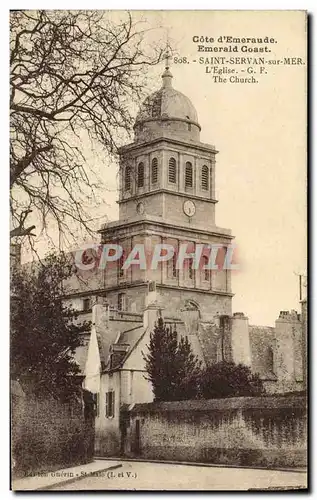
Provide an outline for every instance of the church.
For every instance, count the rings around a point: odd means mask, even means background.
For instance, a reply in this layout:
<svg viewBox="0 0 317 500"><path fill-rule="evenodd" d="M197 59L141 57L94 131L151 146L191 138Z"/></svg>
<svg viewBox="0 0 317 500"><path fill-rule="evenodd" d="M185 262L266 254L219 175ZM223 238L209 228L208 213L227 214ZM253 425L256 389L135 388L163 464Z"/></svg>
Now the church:
<svg viewBox="0 0 317 500"><path fill-rule="evenodd" d="M219 270L193 266L193 259L186 259L186 264L179 269L174 258L162 263L155 269L133 265L127 269L123 268L124 257L137 245L143 245L148 254L158 244L171 245L177 251L184 242L193 254L199 245L220 247L224 256L234 237L230 230L216 226L215 174L217 150L215 146L200 142L201 129L195 108L189 98L174 89L172 73L167 65L162 76L161 88L148 96L141 106L134 125L134 141L120 148L119 220L104 224L99 231L101 244L115 243L123 247L123 255L114 265L90 273L85 280L75 275L67 284L67 299L80 313L80 318L92 320L92 331L88 332L83 345L77 351L76 358L85 377L83 386L97 395L95 454L100 455L114 455L120 453L121 412L137 403L147 403L153 400L152 388L146 378L143 356L158 315L162 313L165 323L175 325L179 335L188 336L194 352L205 366L224 360L247 364L254 373L258 372L268 393L283 393L303 390L305 386L306 362L306 300L302 301L302 313L281 311L274 327L250 325L247 317L241 312L232 313L231 269L219 266ZM203 255L201 261L207 263L208 257Z"/></svg>

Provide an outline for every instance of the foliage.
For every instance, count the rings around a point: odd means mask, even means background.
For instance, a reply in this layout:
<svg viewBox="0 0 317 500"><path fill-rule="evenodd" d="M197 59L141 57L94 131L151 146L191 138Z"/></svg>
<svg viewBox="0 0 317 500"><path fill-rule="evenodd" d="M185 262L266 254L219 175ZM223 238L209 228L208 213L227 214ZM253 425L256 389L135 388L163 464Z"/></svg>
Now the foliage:
<svg viewBox="0 0 317 500"><path fill-rule="evenodd" d="M20 382L24 391L35 396L44 396L51 395L56 398L66 399L78 390L78 378L79 368L73 357L75 350L81 343L82 332L89 331L90 326L88 322L84 322L79 325L76 324L78 313L63 302L63 281L72 273L72 267L63 254L57 256L53 255L48 256L44 263L39 263L37 267L28 268L16 268L12 269L11 284L11 377Z"/></svg>
<svg viewBox="0 0 317 500"><path fill-rule="evenodd" d="M32 211L43 232L47 234L52 225L66 238L74 237L74 224L91 234L91 215L89 211L92 203L96 206L98 201L97 190L102 193L106 190L97 171L87 167L87 149L90 143L89 154L95 157L94 144L102 149L102 155L110 160L116 155L120 140L132 131L133 121L132 105L141 100L146 67L160 62L162 51L144 42L145 30L126 12L50 10L13 10L10 16L11 33L10 42L10 167L11 209L14 236L30 235L34 226L24 227L25 220Z"/></svg>
<svg viewBox="0 0 317 500"><path fill-rule="evenodd" d="M176 329L165 325L161 316L150 335L150 342L148 348L148 354L143 356L145 361L148 378L152 384L155 401L171 401L191 399L195 398L197 394L197 382L200 371L200 362L192 352L191 346L187 338L181 337L179 342Z"/></svg>
<svg viewBox="0 0 317 500"><path fill-rule="evenodd" d="M262 382L257 374L252 374L250 368L242 364L236 364L232 362L222 361L223 362L216 363L203 370L200 377L200 394L203 399L224 398L238 396L258 396L263 394L264 390Z"/></svg>

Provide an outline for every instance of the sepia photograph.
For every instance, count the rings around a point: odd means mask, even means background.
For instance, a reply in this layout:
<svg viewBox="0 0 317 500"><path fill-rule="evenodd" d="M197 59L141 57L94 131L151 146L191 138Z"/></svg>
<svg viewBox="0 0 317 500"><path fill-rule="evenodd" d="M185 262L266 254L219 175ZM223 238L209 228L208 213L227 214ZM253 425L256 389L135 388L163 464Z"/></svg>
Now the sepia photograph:
<svg viewBox="0 0 317 500"><path fill-rule="evenodd" d="M307 65L308 15L302 10L25 10L10 11L10 363L11 491L293 491L308 490L307 418L308 410L307 326L308 322L307 225Z"/></svg>

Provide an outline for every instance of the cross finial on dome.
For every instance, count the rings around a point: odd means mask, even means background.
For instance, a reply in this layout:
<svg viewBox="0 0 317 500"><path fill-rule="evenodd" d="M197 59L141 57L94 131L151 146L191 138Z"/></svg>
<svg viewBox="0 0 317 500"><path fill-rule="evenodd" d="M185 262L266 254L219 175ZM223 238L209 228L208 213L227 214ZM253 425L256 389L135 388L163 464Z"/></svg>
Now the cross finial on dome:
<svg viewBox="0 0 317 500"><path fill-rule="evenodd" d="M171 87L172 85L172 80L173 76L169 69L170 65L170 61L171 57L170 52L170 48L168 44L167 45L166 52L164 57L165 61L165 70L163 74L162 75L163 83L163 87Z"/></svg>
<svg viewBox="0 0 317 500"><path fill-rule="evenodd" d="M171 57L169 45L167 45L165 56L164 55L165 61L165 69L168 70L170 66L170 61Z"/></svg>

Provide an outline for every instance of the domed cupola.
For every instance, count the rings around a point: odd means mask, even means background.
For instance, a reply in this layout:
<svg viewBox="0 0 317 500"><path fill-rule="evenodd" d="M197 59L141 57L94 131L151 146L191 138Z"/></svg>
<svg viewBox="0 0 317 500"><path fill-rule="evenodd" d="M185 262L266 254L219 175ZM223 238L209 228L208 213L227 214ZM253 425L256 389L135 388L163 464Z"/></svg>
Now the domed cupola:
<svg viewBox="0 0 317 500"><path fill-rule="evenodd" d="M189 98L172 87L172 81L173 77L168 66L167 66L162 76L162 87L157 91L148 96L143 103L136 118L134 128L136 141L142 142L154 139L160 137L170 137L188 140L199 141L199 135L201 128L199 124L196 110Z"/></svg>

